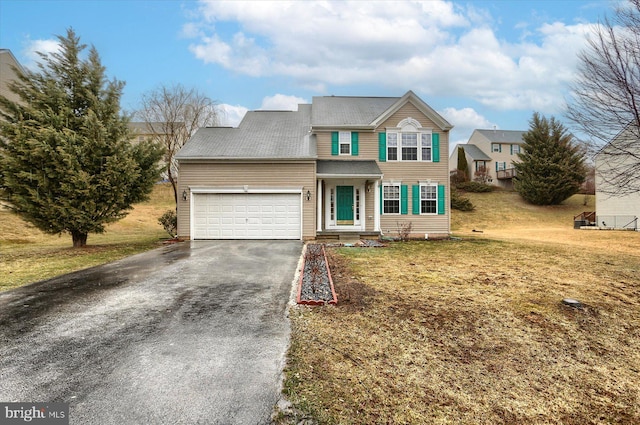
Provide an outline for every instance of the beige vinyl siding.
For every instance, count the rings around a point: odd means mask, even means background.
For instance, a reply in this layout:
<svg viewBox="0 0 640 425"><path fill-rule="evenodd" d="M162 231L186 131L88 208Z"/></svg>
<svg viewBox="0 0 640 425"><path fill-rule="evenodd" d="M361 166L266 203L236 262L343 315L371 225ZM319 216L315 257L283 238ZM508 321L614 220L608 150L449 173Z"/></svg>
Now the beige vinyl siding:
<svg viewBox="0 0 640 425"><path fill-rule="evenodd" d="M20 64L15 60L11 53L7 50L3 50L0 54L0 94L12 101L17 102L21 102L21 98L8 88L10 83L18 81L18 76L12 67L20 68Z"/></svg>
<svg viewBox="0 0 640 425"><path fill-rule="evenodd" d="M423 128L430 128L435 132L440 134L440 153L439 162L405 161L396 161L378 162L379 166L384 176L383 181L399 181L404 185L408 185L408 215L381 215L381 230L385 233L396 234L398 222L412 222L412 234L417 235L427 233L433 235L448 235L450 228L450 200L449 177L449 132L441 130L430 120L425 116L411 103L407 103L381 125L376 132L386 132L386 128L396 127L402 120L410 117L417 120ZM412 186L426 180L445 186L445 215L412 215ZM375 157L378 158L378 133L374 135L375 141Z"/></svg>
<svg viewBox="0 0 640 425"><path fill-rule="evenodd" d="M206 161L199 162L181 161L178 188L179 197L178 204L178 233L181 238L190 238L190 202L181 200L183 191L190 192L189 187L196 187L218 188L225 187L241 187L248 185L249 189L266 188L275 189L279 187L285 188L302 187L303 197L309 189L312 196L310 202L303 198L302 204L303 208L302 214L303 226L302 232L303 238L315 238L315 210L316 206L315 161L277 162L217 161Z"/></svg>
<svg viewBox="0 0 640 425"><path fill-rule="evenodd" d="M383 174L385 182L391 180L400 181L409 187L408 215L381 215L381 231L386 234L397 234L397 222L412 222L412 235L423 238L425 233L435 236L448 236L450 227L449 155L449 133L440 129L410 102L403 106L377 128L375 132L365 131L358 131L359 147L359 156L331 155L331 131L317 132L318 159L351 160L376 160ZM435 132L440 134L440 162L396 161L379 162L379 132L386 132L386 128L395 128L404 119L411 117L417 120L423 128L431 129ZM411 186L426 180L430 180L435 183L445 186L445 200L446 210L444 215L416 215L412 214ZM374 231L374 199L380 195L373 190L365 195L366 231Z"/></svg>

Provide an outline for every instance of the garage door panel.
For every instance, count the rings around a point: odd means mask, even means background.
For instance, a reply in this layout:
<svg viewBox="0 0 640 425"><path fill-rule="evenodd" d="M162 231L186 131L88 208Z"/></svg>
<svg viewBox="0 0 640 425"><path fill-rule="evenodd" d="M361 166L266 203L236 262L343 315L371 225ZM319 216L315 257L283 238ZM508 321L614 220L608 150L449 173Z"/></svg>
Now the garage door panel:
<svg viewBox="0 0 640 425"><path fill-rule="evenodd" d="M300 194L292 193L279 193L259 194L244 193L240 194L194 194L194 239L301 239L301 215Z"/></svg>

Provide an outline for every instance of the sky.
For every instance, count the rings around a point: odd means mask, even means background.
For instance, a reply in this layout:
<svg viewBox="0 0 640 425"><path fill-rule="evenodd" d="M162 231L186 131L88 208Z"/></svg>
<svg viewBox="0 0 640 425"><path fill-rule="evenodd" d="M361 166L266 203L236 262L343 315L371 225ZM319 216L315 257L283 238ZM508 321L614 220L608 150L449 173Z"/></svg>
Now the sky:
<svg viewBox="0 0 640 425"><path fill-rule="evenodd" d="M311 103L313 96L402 96L410 89L455 126L450 135L451 144L466 142L474 129L528 130L533 112L555 117L569 126L563 115L570 84L574 81L579 52L586 47L587 37L597 22L612 14L615 0L389 1L300 1L38 0L0 0L0 48L8 48L24 67L35 69L38 52L55 51L57 38L72 27L83 43L96 47L108 76L126 82L121 105L128 113L137 110L142 95L163 85L179 84L195 89L215 100L223 111L221 124L236 126L247 110L266 109L296 110L298 103Z"/></svg>

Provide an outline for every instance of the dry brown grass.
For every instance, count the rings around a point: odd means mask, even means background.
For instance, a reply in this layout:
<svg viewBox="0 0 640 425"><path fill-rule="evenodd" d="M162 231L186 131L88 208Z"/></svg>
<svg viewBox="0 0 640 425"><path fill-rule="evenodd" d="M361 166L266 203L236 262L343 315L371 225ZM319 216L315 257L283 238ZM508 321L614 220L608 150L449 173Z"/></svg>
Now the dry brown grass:
<svg viewBox="0 0 640 425"><path fill-rule="evenodd" d="M498 193L472 200L480 208L470 215L453 217L461 241L395 243L384 249L343 248L329 251L339 300L337 307L299 308L292 313L293 335L284 389L295 406L322 423L361 424L391 423L476 424L579 424L640 423L640 232L574 231L571 221L575 212L589 209L569 202L565 206L546 208L518 204L512 193ZM561 301L568 296L584 302L582 311L564 306ZM488 219L480 209L484 202L495 207ZM501 207L502 203L510 205L513 216ZM483 234L469 232L482 226Z"/></svg>
<svg viewBox="0 0 640 425"><path fill-rule="evenodd" d="M174 208L173 195L170 185L163 184L155 186L149 201L136 205L129 215L121 221L109 225L104 234L90 234L88 238L88 247L84 249L73 249L70 235L48 235L29 225L18 217L5 209L0 209L0 291L66 273L101 264L156 247L160 239L168 237L157 221L164 211Z"/></svg>

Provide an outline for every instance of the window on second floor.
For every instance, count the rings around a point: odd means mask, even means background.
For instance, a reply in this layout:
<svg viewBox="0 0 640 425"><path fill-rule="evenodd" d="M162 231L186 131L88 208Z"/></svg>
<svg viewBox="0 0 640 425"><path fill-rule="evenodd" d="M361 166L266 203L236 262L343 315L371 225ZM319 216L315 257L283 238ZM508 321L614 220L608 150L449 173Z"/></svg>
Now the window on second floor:
<svg viewBox="0 0 640 425"><path fill-rule="evenodd" d="M386 144L387 146L387 161L433 161L433 149L431 133L405 132L388 132Z"/></svg>
<svg viewBox="0 0 640 425"><path fill-rule="evenodd" d="M402 147L402 160L405 161L411 160L416 161L418 160L418 148L417 141L418 137L417 133L401 133Z"/></svg>
<svg viewBox="0 0 640 425"><path fill-rule="evenodd" d="M343 155L358 156L359 154L358 132L340 131L341 132L335 131L331 133L331 155Z"/></svg>
<svg viewBox="0 0 640 425"><path fill-rule="evenodd" d="M520 153L520 145L516 144L512 144L511 147L511 153L512 155L516 155Z"/></svg>
<svg viewBox="0 0 640 425"><path fill-rule="evenodd" d="M339 132L339 154L342 155L351 155L351 132Z"/></svg>
<svg viewBox="0 0 640 425"><path fill-rule="evenodd" d="M432 128L424 127L415 119L409 117L400 121L396 127L387 127L385 132L378 133L379 161L383 162L388 161L409 161L440 162L440 133L434 132Z"/></svg>
<svg viewBox="0 0 640 425"><path fill-rule="evenodd" d="M398 160L398 142L397 133L388 133L387 136L387 161L394 161Z"/></svg>
<svg viewBox="0 0 640 425"><path fill-rule="evenodd" d="M491 146L492 153L493 152L497 152L497 153L501 152L501 144L497 143L493 143Z"/></svg>

